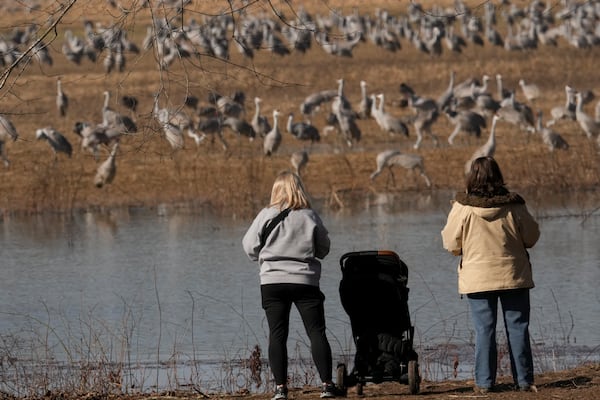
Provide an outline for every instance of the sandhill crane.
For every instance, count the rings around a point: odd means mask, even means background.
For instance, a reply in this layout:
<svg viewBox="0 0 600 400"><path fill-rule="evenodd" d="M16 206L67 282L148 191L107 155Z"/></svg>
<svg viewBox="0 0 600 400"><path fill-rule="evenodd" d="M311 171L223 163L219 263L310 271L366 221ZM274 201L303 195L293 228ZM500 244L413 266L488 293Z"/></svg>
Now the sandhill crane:
<svg viewBox="0 0 600 400"><path fill-rule="evenodd" d="M214 142L214 136L219 137L218 138L221 143L224 150L228 150L228 145L223 137L222 132L223 127L222 118L220 115L215 116L200 120L197 127L198 131L203 135L201 135L198 143L205 139L207 135L210 135L212 144Z"/></svg>
<svg viewBox="0 0 600 400"><path fill-rule="evenodd" d="M67 95L63 91L60 77L58 78L57 79L57 89L56 104L58 112L61 117L65 117L68 107L69 103Z"/></svg>
<svg viewBox="0 0 600 400"><path fill-rule="evenodd" d="M173 150L178 150L184 148L184 142L183 135L181 127L170 122L170 117L168 109L161 108L156 113L156 117L159 122L160 123L166 138Z"/></svg>
<svg viewBox="0 0 600 400"><path fill-rule="evenodd" d="M6 156L5 147L5 142L10 139L16 141L19 135L14 125L9 119L2 115L0 115L0 156L2 157L5 167L10 167L10 162Z"/></svg>
<svg viewBox="0 0 600 400"><path fill-rule="evenodd" d="M133 133L137 132L137 127L134 121L130 117L121 114L114 110L109 107L110 95L109 91L104 91L104 101L102 109L102 114L103 120L102 124L107 127L112 127L122 132L120 133Z"/></svg>
<svg viewBox="0 0 600 400"><path fill-rule="evenodd" d="M183 134L185 131L187 135L195 141L197 146L202 141L201 137L196 133L193 120L181 107L177 108L166 108L168 107L159 108L158 101L160 93L156 92L154 96L153 116L159 121L172 147L179 148L179 142L183 140ZM173 141L169 140L170 137Z"/></svg>
<svg viewBox="0 0 600 400"><path fill-rule="evenodd" d="M363 80L360 81L361 95L361 100L359 104L358 110L358 114L359 118L364 119L368 119L371 115L371 111L373 102L372 97L368 96L366 89L367 83Z"/></svg>
<svg viewBox="0 0 600 400"><path fill-rule="evenodd" d="M520 79L519 84L523 93L528 102L533 102L540 97L541 93L539 88L536 84L532 83L526 83L524 79Z"/></svg>
<svg viewBox="0 0 600 400"><path fill-rule="evenodd" d="M308 162L309 160L308 152L305 150L300 150L292 153L290 160L291 164L295 171L298 175L301 175L304 168Z"/></svg>
<svg viewBox="0 0 600 400"><path fill-rule="evenodd" d="M97 160L98 154L98 147L103 144L107 146L119 140L120 132L112 128L108 128L100 124L93 125L86 122L81 122L79 121L74 124L73 132L81 137L81 148L89 151L93 154L95 159Z"/></svg>
<svg viewBox="0 0 600 400"><path fill-rule="evenodd" d="M454 139L461 131L477 137L478 139L481 135L481 130L486 127L486 122L484 117L473 111L464 111L458 112L451 110L447 110L445 113L452 124L455 125L455 128L448 138L448 143L453 146Z"/></svg>
<svg viewBox="0 0 600 400"><path fill-rule="evenodd" d="M451 24L445 31L444 42L448 50L458 53L461 53L463 47L467 47L467 44L463 37L455 34L454 31L454 25Z"/></svg>
<svg viewBox="0 0 600 400"><path fill-rule="evenodd" d="M334 104L332 101L332 111L336 114L339 112L346 114L352 114L355 118L357 117L356 113L352 109L351 104L347 98L344 93L344 79L337 79L338 86L337 95L337 102ZM331 100L336 100L335 98Z"/></svg>
<svg viewBox="0 0 600 400"><path fill-rule="evenodd" d="M136 97L129 95L122 95L120 99L120 103L126 108L131 110L134 114L137 110L137 107L139 103L138 99Z"/></svg>
<svg viewBox="0 0 600 400"><path fill-rule="evenodd" d="M377 108L377 115L375 119L380 128L384 131L390 134L401 134L408 138L408 134L409 135L407 126L401 119L390 114L384 111L384 104L385 98L383 93L381 93L376 96L379 100L379 104Z"/></svg>
<svg viewBox="0 0 600 400"><path fill-rule="evenodd" d="M354 143L360 141L362 133L356 122L356 114L350 110L342 107L343 100L339 96L335 96L332 102L332 114L333 118L331 122L337 125L340 133L349 147L352 147Z"/></svg>
<svg viewBox="0 0 600 400"><path fill-rule="evenodd" d="M414 171L418 171L425 181L427 187L431 187L431 183L430 180L425 172L423 160L421 156L414 154L409 154L403 153L398 150L387 150L377 154L376 159L376 170L370 175L370 179L373 180L382 172L384 168L388 168L388 169L393 180L394 176L392 171L392 167L397 166Z"/></svg>
<svg viewBox="0 0 600 400"><path fill-rule="evenodd" d="M512 93L508 100L498 109L496 113L500 118L502 120L517 126L522 129L530 133L535 132L535 119L532 108L522 103L519 103L514 100L514 93Z"/></svg>
<svg viewBox="0 0 600 400"><path fill-rule="evenodd" d="M412 121L417 136L417 140L413 146L414 149L419 149L422 141L424 133L428 134L433 140L436 146L438 145L438 138L431 132L431 127L440 114L437 102L432 99L418 96L413 89L404 83L400 83L400 91L407 100L408 104L415 113L415 115L411 117L410 121Z"/></svg>
<svg viewBox="0 0 600 400"><path fill-rule="evenodd" d="M600 123L596 121L593 117L587 114L583 110L583 96L581 92L577 92L575 96L576 100L576 107L575 111L576 119L582 129L588 138L594 138L600 134Z"/></svg>
<svg viewBox="0 0 600 400"><path fill-rule="evenodd" d="M102 188L104 185L112 183L116 174L116 156L119 145L118 142L114 144L112 149L108 157L97 169L96 174L94 178L94 185L98 188Z"/></svg>
<svg viewBox="0 0 600 400"><path fill-rule="evenodd" d="M252 125L252 124L241 118L231 117L227 117L222 122L223 126L230 128L233 131L239 135L237 136L243 136L248 137L250 141L254 140L256 133Z"/></svg>
<svg viewBox="0 0 600 400"><path fill-rule="evenodd" d="M504 88L503 79L501 74L497 74L496 77L497 96L498 96L500 102L510 97L512 93L511 91Z"/></svg>
<svg viewBox="0 0 600 400"><path fill-rule="evenodd" d="M306 97L302 104L300 106L300 112L306 116L310 116L313 112L317 111L324 102L331 101L338 93L338 91L333 89L329 90L323 90L312 94Z"/></svg>
<svg viewBox="0 0 600 400"><path fill-rule="evenodd" d="M489 82L491 78L487 75L483 75L481 84L475 79L468 79L455 86L453 92L454 96L458 98L463 97L473 96L477 94L487 92Z"/></svg>
<svg viewBox="0 0 600 400"><path fill-rule="evenodd" d="M290 113L287 121L286 128L287 132L291 134L299 140L309 140L313 143L320 140L320 135L318 129L313 125L309 123L301 121L293 123L294 114Z"/></svg>
<svg viewBox="0 0 600 400"><path fill-rule="evenodd" d="M544 127L542 122L543 118L543 113L540 109L537 114L537 118L536 129L542 136L543 141L551 152L555 149L568 150L569 146L565 139L558 133L547 127Z"/></svg>
<svg viewBox="0 0 600 400"><path fill-rule="evenodd" d="M72 154L72 147L68 140L58 131L51 127L44 127L36 130L36 139L38 140L45 139L50 145L54 153L55 161L58 153L61 152L67 154L70 158Z"/></svg>
<svg viewBox="0 0 600 400"><path fill-rule="evenodd" d="M450 73L450 77L448 86L444 92L440 95L436 101L437 106L438 110L442 111L449 107L451 102L454 98L454 90L455 72L452 70Z"/></svg>
<svg viewBox="0 0 600 400"><path fill-rule="evenodd" d="M496 140L495 133L497 122L501 117L494 115L492 119L492 123L488 138L488 140L483 145L476 149L469 159L465 164L464 171L466 176L469 172L471 167L472 162L476 159L480 157L493 156L495 152L496 146Z"/></svg>
<svg viewBox="0 0 600 400"><path fill-rule="evenodd" d="M355 32L351 38L347 39L343 37L334 41L330 41L328 33L325 31L315 33L315 41L320 44L323 50L329 54L334 55L345 57L352 57L352 53L355 46L359 43L362 38L362 34L359 32Z"/></svg>
<svg viewBox="0 0 600 400"><path fill-rule="evenodd" d="M255 112L253 118L251 122L253 128L255 132L258 136L263 137L271 130L271 126L267 118L260 114L260 105L262 101L260 97L254 97L255 108Z"/></svg>
<svg viewBox="0 0 600 400"><path fill-rule="evenodd" d="M265 156L270 156L275 153L278 149L280 145L282 140L282 136L278 124L278 118L280 114L279 110L275 109L273 112L273 126L271 130L266 134L264 138L263 148Z"/></svg>
<svg viewBox="0 0 600 400"><path fill-rule="evenodd" d="M379 110L377 102L377 98L375 94L369 95L371 107L370 114L370 115L376 122L379 117Z"/></svg>
<svg viewBox="0 0 600 400"><path fill-rule="evenodd" d="M495 100L490 93L481 93L474 96L474 109L479 113L485 116L494 115L501 106L499 101Z"/></svg>
<svg viewBox="0 0 600 400"><path fill-rule="evenodd" d="M218 111L224 115L239 118L243 118L245 111L244 107L245 97L245 92L238 90L230 97L221 95L216 93L209 94L209 102L213 104L217 107Z"/></svg>

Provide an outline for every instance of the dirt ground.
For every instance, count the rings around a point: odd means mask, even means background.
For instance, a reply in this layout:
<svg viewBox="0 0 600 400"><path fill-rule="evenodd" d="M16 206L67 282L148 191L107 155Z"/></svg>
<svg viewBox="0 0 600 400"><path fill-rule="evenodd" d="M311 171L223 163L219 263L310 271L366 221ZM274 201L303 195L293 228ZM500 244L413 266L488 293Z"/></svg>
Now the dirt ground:
<svg viewBox="0 0 600 400"><path fill-rule="evenodd" d="M66 212L83 209L100 210L112 207L154 207L161 205L187 210L203 210L233 218L252 215L267 201L274 176L279 170L291 168L290 157L295 150L308 149L310 159L302 177L311 195L333 209L349 208L354 199L384 193L425 193L432 190L463 190L465 160L487 139L490 120L480 138L460 136L451 147L446 139L454 127L443 114L432 128L441 141L438 147L427 137L419 150L414 150L415 132L410 124L408 138L384 134L372 119L358 121L363 137L354 147L348 147L335 131L325 134L328 105L311 119L321 132L322 140L312 145L293 138L285 129L285 119L291 111L299 118L299 106L305 97L316 91L337 88L337 79L344 78L346 95L356 107L360 98L359 80L367 81L368 93L385 93L387 111L408 121L413 111L401 106L400 83L407 83L421 96L436 98L447 88L451 70L456 72L456 82L475 77L502 75L505 87L514 89L518 101L525 102L517 86L520 78L537 83L544 95L530 106L548 115L552 107L564 104L564 88L567 83L577 89L599 90L600 76L596 72L599 48L580 50L560 41L557 47L542 46L533 51L511 52L490 45L466 47L461 54L445 51L436 58L418 51L404 38L402 50L392 53L367 42L358 44L351 58L326 55L315 43L309 51L282 57L261 50L249 61L232 49L229 62L203 57L179 60L166 71L158 71L152 49L128 55L126 71L105 73L100 60L94 63L84 59L79 66L66 60L61 51L66 28L81 36L84 17L101 24L116 19L129 30L129 38L140 46L150 17L147 10L121 15L105 2L78 0L61 22L48 45L55 60L52 66L33 63L10 74L0 92L0 111L12 120L21 137L5 145L11 168L0 168L0 211L7 212ZM537 190L549 194L566 191L593 192L600 182L598 144L585 136L576 121L561 121L553 127L571 144L569 150L549 152L538 134L526 134L508 123L498 122L496 155L511 190ZM282 146L271 158L262 155L262 138L251 141L224 130L229 147L225 152L218 142L204 141L198 146L187 137L183 150L172 150L152 114L154 93L161 92L160 104L193 112L182 104L186 96L194 95L206 106L209 92L230 94L237 90L245 91L248 118L254 113L253 97L263 98L261 114L270 117L275 107L282 112L279 122L283 136ZM140 128L137 134L122 138L116 162L117 172L113 183L99 189L92 184L97 168L110 151L103 148L98 159L79 147L80 139L72 131L77 121L100 122L104 90L111 92L110 107L125 113L130 112L118 103L122 95L136 96L140 104L132 116ZM421 155L433 186L429 189L419 175L396 168L393 174L386 170L375 180L370 179L377 153L388 148ZM312 12L328 13L337 5L340 13L372 13L378 7L405 14L409 3L379 0L372 2L329 2L327 8L319 9L320 2L306 4ZM35 130L45 126L53 126L74 145L71 158L61 153L56 159L47 143L35 139ZM29 20L43 21L49 11L4 13L0 17L5 33ZM55 104L57 77L71 102L65 118L58 117ZM251 11L267 13L271 10L259 1ZM216 2L192 3L215 7ZM497 91L492 79L490 92Z"/></svg>
<svg viewBox="0 0 600 400"><path fill-rule="evenodd" d="M421 382L419 394L409 395L408 386L398 383L389 382L378 384L367 384L364 388L362 396L357 395L354 387L348 388L347 399L369 398L385 400L402 398L407 399L447 400L454 399L493 399L510 400L517 399L546 400L554 399L567 400L591 400L600 399L600 365L593 364L583 366L570 370L540 374L536 376L536 382L537 392L522 392L514 391L508 380L500 380L497 389L494 393L478 394L473 391L473 382L456 380L437 382ZM241 399L252 400L269 400L272 394L251 394L242 392L234 394L216 394L176 392L167 393L124 396L108 396L118 400L146 400L171 399L175 400L190 399L215 398L227 400ZM289 398L293 400L307 400L319 398L319 389L312 388L290 388ZM67 396L48 396L48 398L71 398ZM96 396L80 396L89 399Z"/></svg>

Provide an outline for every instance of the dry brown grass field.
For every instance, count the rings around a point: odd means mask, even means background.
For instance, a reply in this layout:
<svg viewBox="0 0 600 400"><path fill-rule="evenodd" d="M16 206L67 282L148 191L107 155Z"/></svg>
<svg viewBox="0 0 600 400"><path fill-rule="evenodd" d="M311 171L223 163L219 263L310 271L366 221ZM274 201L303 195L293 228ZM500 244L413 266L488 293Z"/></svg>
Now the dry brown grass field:
<svg viewBox="0 0 600 400"><path fill-rule="evenodd" d="M415 132L411 124L409 138L384 134L372 119L357 121L362 132L362 140L350 149L335 131L323 135L329 105L311 119L322 133L321 141L310 146L286 133L285 122L290 111L300 118L299 106L306 96L318 90L337 89L337 79L344 78L346 95L356 107L360 98L359 80L367 81L369 93L385 93L387 111L399 117L410 117L411 109L398 106L400 83L407 83L421 96L436 98L447 88L450 72L455 70L457 83L470 77L503 75L505 86L516 90L517 100L526 102L517 86L520 78L538 84L543 94L531 107L548 117L551 108L565 103L564 87L568 84L577 89L599 90L599 48L576 49L560 40L557 47L541 46L537 50L511 52L486 44L482 47L470 45L457 55L445 50L438 58L418 51L404 38L401 50L391 53L366 41L358 44L351 58L328 55L315 43L305 55L298 52L282 57L265 50L257 51L253 60L246 59L231 46L229 62L202 55L177 61L167 70L159 71L153 50L142 50L140 54L128 54L125 72L104 73L101 56L95 64L85 59L77 66L60 53L66 28L81 36L85 19L104 24L117 22L127 29L129 38L140 47L151 17L147 8L125 14L102 1L78 0L46 38L55 62L51 67L33 61L10 72L0 90L0 113L11 119L19 133L19 140L5 144L11 166L0 168L0 210L7 212L38 212L126 206L150 207L165 204L206 208L219 215L251 215L266 202L275 173L290 166L291 152L307 147L310 159L302 176L310 193L332 208L347 207L352 197L382 192L419 192L431 190L461 190L464 182L463 166L475 149L486 141L491 120L479 139L460 135L452 147L446 141L453 127L443 114L432 127L440 141L439 147L426 137L421 148L414 151ZM528 134L502 121L498 122L496 157L512 190L568 191L595 190L600 180L598 145L586 137L576 121L559 121L554 127L570 144L569 150L550 152L537 133ZM224 135L230 146L226 152L217 141L206 140L198 146L186 136L184 149L173 151L152 114L154 92L161 91L160 105L190 110L182 105L187 94L197 96L205 105L210 91L229 95L237 89L245 92L248 119L254 111L253 97L262 97L262 115L270 116L275 107L283 113L279 120L283 138L281 148L271 157L262 156L262 138L251 141L226 129ZM72 127L78 121L100 123L104 90L111 93L110 107L128 113L117 101L123 95L133 95L140 101L134 117L140 131L122 138L117 158L117 172L113 183L97 189L92 182L97 168L109 153L103 148L98 160L82 149ZM374 182L368 178L375 168L375 154L389 148L422 155L432 186L428 189L419 176L396 168L394 181L386 170ZM308 12L327 14L335 8L340 14L373 13L378 8L405 15L409 1L351 1L304 2ZM29 22L37 22L43 31L56 2L39 1L43 7L33 11L5 10L0 17L0 31L5 35ZM35 140L35 130L50 125L64 134L73 146L72 158L60 153L56 159L47 142ZM202 20L202 16L227 10L227 1L194 1L183 17ZM71 103L65 118L58 116L55 104L56 80L59 76ZM274 18L269 2L258 1L250 4L248 13L263 12ZM283 2L271 3L288 16L291 8ZM595 101L586 107L586 112L593 115ZM480 6L472 11L480 15L484 14ZM490 92L497 93L493 80Z"/></svg>

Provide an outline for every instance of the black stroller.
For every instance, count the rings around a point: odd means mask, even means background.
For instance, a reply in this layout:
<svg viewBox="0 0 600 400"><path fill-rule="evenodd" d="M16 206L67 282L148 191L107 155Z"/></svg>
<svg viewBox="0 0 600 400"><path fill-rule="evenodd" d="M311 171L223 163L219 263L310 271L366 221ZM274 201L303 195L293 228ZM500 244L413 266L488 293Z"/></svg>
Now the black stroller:
<svg viewBox="0 0 600 400"><path fill-rule="evenodd" d="M364 384L368 382L378 383L386 381L396 381L409 385L410 394L419 393L420 379L418 368L418 356L413 347L414 328L411 324L408 306L408 268L394 251L362 251L346 253L341 257L340 262L343 276L339 288L342 305L350 318L352 333L356 349L353 370L348 374L345 364L338 364L337 369L337 386L345 393L348 387L357 386L357 394L362 395Z"/></svg>

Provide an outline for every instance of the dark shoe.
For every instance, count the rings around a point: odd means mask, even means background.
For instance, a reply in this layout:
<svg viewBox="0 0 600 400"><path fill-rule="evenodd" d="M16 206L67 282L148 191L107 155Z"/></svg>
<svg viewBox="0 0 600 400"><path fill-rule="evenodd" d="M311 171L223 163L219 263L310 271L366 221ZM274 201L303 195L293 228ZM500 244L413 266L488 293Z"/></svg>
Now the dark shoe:
<svg viewBox="0 0 600 400"><path fill-rule="evenodd" d="M329 383L323 383L322 388L321 395L320 393L320 398L332 398L336 397L337 390L336 386L332 383L331 382Z"/></svg>
<svg viewBox="0 0 600 400"><path fill-rule="evenodd" d="M474 386L474 388L473 389L476 394L486 394L492 392L492 388L490 387L484 387Z"/></svg>
<svg viewBox="0 0 600 400"><path fill-rule="evenodd" d="M287 400L288 396L288 390L286 386L282 385L277 385L276 390L274 396L270 399L273 400Z"/></svg>

